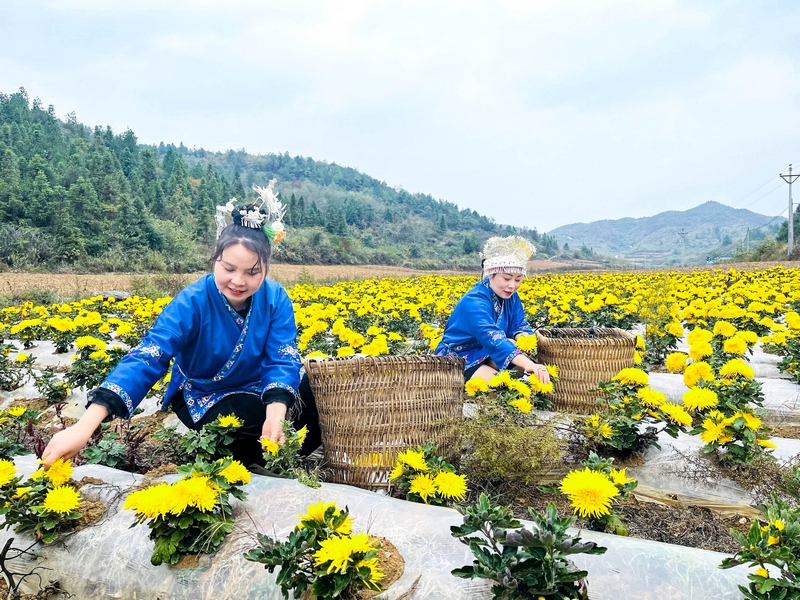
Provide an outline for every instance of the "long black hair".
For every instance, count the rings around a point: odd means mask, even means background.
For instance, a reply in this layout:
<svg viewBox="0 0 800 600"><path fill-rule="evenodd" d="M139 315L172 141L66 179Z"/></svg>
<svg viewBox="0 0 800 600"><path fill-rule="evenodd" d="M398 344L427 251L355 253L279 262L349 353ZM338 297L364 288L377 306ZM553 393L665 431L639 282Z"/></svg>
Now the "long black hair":
<svg viewBox="0 0 800 600"><path fill-rule="evenodd" d="M232 213L234 222L224 228L216 242L215 249L211 259L212 263L218 261L226 248L236 244L240 244L257 255L258 260L254 267L261 267L266 277L268 271L271 255L271 245L262 228L245 227L241 223L241 214L239 209L245 206L235 208Z"/></svg>

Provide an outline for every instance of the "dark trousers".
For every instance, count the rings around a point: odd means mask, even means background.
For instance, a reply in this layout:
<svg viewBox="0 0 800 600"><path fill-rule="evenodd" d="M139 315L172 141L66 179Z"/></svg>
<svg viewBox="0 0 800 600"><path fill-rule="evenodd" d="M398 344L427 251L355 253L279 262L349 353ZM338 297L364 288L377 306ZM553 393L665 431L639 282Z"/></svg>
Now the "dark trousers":
<svg viewBox="0 0 800 600"><path fill-rule="evenodd" d="M243 422L243 426L236 430L233 443L229 446L234 458L247 466L254 464L264 465L261 445L259 441L266 416L266 409L258 394L243 392L227 396L209 409L199 422L193 422L182 393L175 394L171 399L172 408L183 424L189 429L200 430L203 426L216 420L218 416L234 414ZM306 456L321 445L321 434L315 400L309 384L307 376L303 377L299 388L300 402L290 410L289 417L296 429L306 426L308 432L300 454Z"/></svg>

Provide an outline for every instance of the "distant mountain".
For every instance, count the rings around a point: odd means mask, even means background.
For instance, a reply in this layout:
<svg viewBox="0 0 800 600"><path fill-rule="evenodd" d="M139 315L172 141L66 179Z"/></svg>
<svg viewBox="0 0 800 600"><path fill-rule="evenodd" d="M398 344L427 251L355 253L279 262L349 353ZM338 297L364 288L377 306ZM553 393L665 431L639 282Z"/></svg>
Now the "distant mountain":
<svg viewBox="0 0 800 600"><path fill-rule="evenodd" d="M748 241L752 243L777 230L784 219L766 216L744 209L737 209L712 201L685 211L666 211L650 217L595 221L590 223L576 223L559 227L549 232L550 236L555 237L560 245L566 245L573 251L585 246L600 254L644 262L653 265L676 265L681 263L682 239L678 232L685 231L685 264L695 264L705 261L706 256L731 254L737 248Z"/></svg>

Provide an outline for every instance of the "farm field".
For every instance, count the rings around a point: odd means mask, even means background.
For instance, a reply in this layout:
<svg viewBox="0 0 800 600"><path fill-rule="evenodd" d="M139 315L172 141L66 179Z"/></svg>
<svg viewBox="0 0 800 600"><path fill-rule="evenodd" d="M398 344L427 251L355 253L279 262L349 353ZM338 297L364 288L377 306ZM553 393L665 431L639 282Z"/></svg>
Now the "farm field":
<svg viewBox="0 0 800 600"><path fill-rule="evenodd" d="M600 477L615 477L608 512L625 523L630 539L606 534L621 530L618 522L581 514L577 526L606 533L585 532L611 549L605 562L580 561L598 598L612 598L631 589L612 575L630 567L659 582L655 590L642 590L637 598L688 597L685 591L700 586L715 598L735 598L736 583L748 582L741 570L718 572L720 560L739 551L740 543L728 530L759 537L766 549L788 551L778 531L784 524L758 512L780 490L786 527L800 527L799 497L785 491L795 476L800 490L800 434L800 269L764 265L755 269L716 268L674 271L532 274L519 290L530 324L538 328L617 328L631 333L630 366L604 379L602 402L577 414L554 401L553 390L528 379L497 379L485 389L466 385L464 400L479 410L465 420L465 438L460 465L470 482L469 503L483 490L509 504L519 519L554 500L562 516L578 510L573 497L540 491L537 485L562 481L591 461L590 451L615 461ZM3 414L22 420L29 411L41 411L40 426L16 433L22 443L41 442L82 413L87 390L95 387L126 352L140 341L170 298L94 298L38 306L30 302L4 307L0 320L7 351L1 359ZM283 271L300 279L288 292L295 306L299 350L306 359L432 354L454 304L477 280L476 275L414 274L397 270L380 279L373 269L353 268L351 279L320 285L322 279L345 271ZM120 444L117 468L139 474L173 460L168 445L146 437L170 417L157 409L159 394L169 376L167 372L142 405L146 413L109 430L103 453ZM460 557L441 520L452 513L420 512L427 507L414 506L421 528L413 539L378 516L374 526L406 556L408 573L424 572L429 566L415 558L419 535L439 536L436 551L443 559L432 597L455 598L473 589L446 582ZM291 519L310 498L336 497L341 504L375 506L373 498L346 486L324 486L312 493L289 487ZM116 505L113 521L116 533L104 534L105 544L113 544L130 521ZM240 564L231 543L219 550L220 564ZM385 468L397 459L376 448L375 468ZM138 555L146 556L149 547L145 534L133 532ZM407 509L393 503L383 509L402 522ZM675 573L659 566L661 551L670 553ZM102 454L99 439L95 450L74 460L78 465ZM118 482L113 473L87 470L86 475ZM281 483L257 482L250 489L263 491ZM520 349L534 356L543 348L519 343ZM480 421L485 406L491 407L490 421ZM471 421L482 435L469 439ZM689 578L681 575L690 563L696 569ZM140 436L127 438L123 431L132 427ZM270 501L259 495L250 508ZM554 372L566 382L571 372ZM648 546L653 539L671 546ZM748 534L754 521L763 527Z"/></svg>

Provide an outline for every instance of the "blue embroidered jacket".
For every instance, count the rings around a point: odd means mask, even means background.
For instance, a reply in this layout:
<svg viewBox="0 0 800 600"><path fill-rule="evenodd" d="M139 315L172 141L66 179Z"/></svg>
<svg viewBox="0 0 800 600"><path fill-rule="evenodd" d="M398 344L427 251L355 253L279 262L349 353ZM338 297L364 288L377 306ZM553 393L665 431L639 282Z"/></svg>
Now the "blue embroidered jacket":
<svg viewBox="0 0 800 600"><path fill-rule="evenodd" d="M260 394L267 390L281 388L295 396L299 386L300 355L296 346L296 328L292 304L284 289L274 281L266 280L252 297L249 311L244 318L235 312L215 285L213 275L209 274L183 290L167 305L140 343L126 355L100 386L118 395L124 403L129 417L150 389L167 371L170 361L174 358L172 377L164 398L164 408L172 396L181 389L193 421L197 423L212 406L228 395L244 392Z"/></svg>
<svg viewBox="0 0 800 600"><path fill-rule="evenodd" d="M533 334L533 330L526 320L521 301L516 291L509 299L501 299L491 290L488 277L485 277L466 293L456 305L446 324L443 337L434 352L438 355L456 355L466 359L466 370L491 358L500 369L507 368L513 359L521 353L512 340L519 333Z"/></svg>

